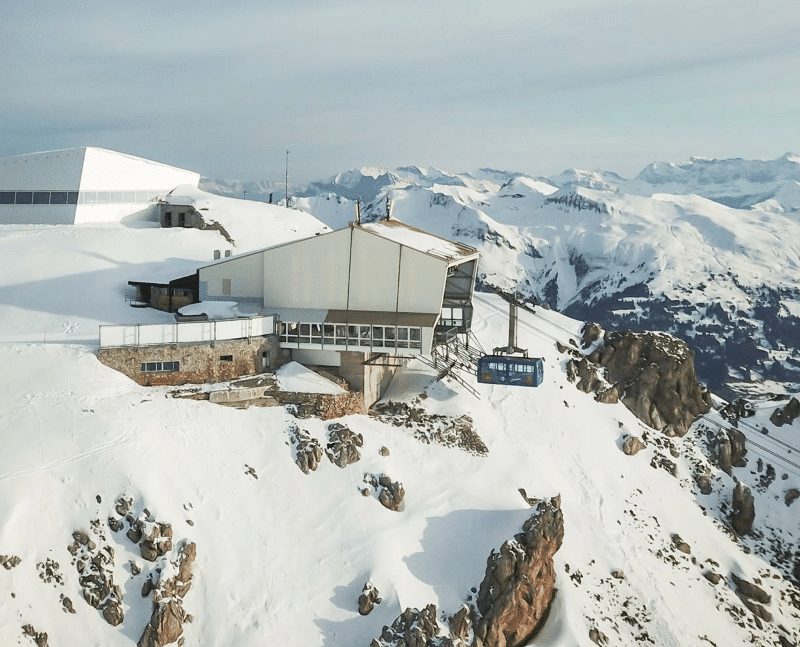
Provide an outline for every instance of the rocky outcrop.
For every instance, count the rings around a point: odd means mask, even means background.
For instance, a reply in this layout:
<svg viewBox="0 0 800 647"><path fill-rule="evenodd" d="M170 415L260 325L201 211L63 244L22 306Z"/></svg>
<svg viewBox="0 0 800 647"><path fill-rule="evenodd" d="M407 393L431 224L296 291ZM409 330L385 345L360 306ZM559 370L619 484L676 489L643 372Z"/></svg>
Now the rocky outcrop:
<svg viewBox="0 0 800 647"><path fill-rule="evenodd" d="M731 517L731 523L734 530L738 535L744 535L750 532L755 518L755 513L754 498L748 487L741 481L735 486L732 499L732 505L733 511Z"/></svg>
<svg viewBox="0 0 800 647"><path fill-rule="evenodd" d="M119 625L124 620L124 613L122 608L123 596L121 587L114 583L113 575L115 550L112 546L106 545L100 548L96 544L84 530L78 530L73 533L73 542L68 546L68 550L74 558L73 562L79 575L78 581L82 588L81 592L84 599L89 605L101 611L104 619L113 626Z"/></svg>
<svg viewBox="0 0 800 647"><path fill-rule="evenodd" d="M148 525L151 527L143 533L143 537L139 545L141 556L148 561L153 562L158 557L166 555L172 548L172 529L171 524L156 522Z"/></svg>
<svg viewBox="0 0 800 647"><path fill-rule="evenodd" d="M368 615L373 609L376 604L380 604L382 600L378 590L371 582L366 582L358 599L358 610L360 615Z"/></svg>
<svg viewBox="0 0 800 647"><path fill-rule="evenodd" d="M326 454L331 462L341 468L345 467L360 460L360 453L358 448L363 446L363 436L360 434L355 434L345 426L340 423L333 423L328 426L328 442L326 450Z"/></svg>
<svg viewBox="0 0 800 647"><path fill-rule="evenodd" d="M792 397L788 403L784 407L776 409L774 411L770 417L770 422L776 426L780 427L786 424L792 424L792 422L800 416L800 402L796 397Z"/></svg>
<svg viewBox="0 0 800 647"><path fill-rule="evenodd" d="M771 596L760 587L753 583L738 577L731 572L731 578L735 585L735 592L744 605L749 609L754 616L768 622L772 622L772 615L763 605L768 605L771 601Z"/></svg>
<svg viewBox="0 0 800 647"><path fill-rule="evenodd" d="M377 497L381 504L388 509L394 511L399 511L403 510L403 503L405 491L402 484L398 481L392 481L388 475L384 474L365 474L364 481L377 493ZM368 489L364 494L369 495Z"/></svg>
<svg viewBox="0 0 800 647"><path fill-rule="evenodd" d="M177 559L162 570L159 581L153 594L153 610L150 619L136 647L163 647L179 640L183 633L183 625L192 618L183 610L183 599L192 586L192 566L196 557L196 545L192 543L184 543L179 547Z"/></svg>
<svg viewBox="0 0 800 647"><path fill-rule="evenodd" d="M8 556L6 555L0 555L0 563L7 571L15 567L21 563L21 559L17 556L13 555Z"/></svg>
<svg viewBox="0 0 800 647"><path fill-rule="evenodd" d="M555 572L552 558L563 542L564 529L559 497L539 502L534 513L523 525L522 532L506 542L489 556L484 579L480 586L476 602L477 612L474 628L476 643L484 647L515 647L523 645L535 634L547 612L555 592Z"/></svg>
<svg viewBox="0 0 800 647"><path fill-rule="evenodd" d="M34 643L37 647L48 647L48 634L45 632L37 632L35 628L30 624L22 625L22 631L24 635L32 639Z"/></svg>
<svg viewBox="0 0 800 647"><path fill-rule="evenodd" d="M440 627L437 621L437 610L435 605L429 604L424 609L408 608L392 623L391 627L385 627L379 639L371 640L370 647L433 647L433 641L440 631Z"/></svg>
<svg viewBox="0 0 800 647"><path fill-rule="evenodd" d="M322 449L321 445L317 439L310 436L306 431L294 426L290 432L291 436L291 441L295 451L295 462L304 474L308 474L312 471L316 471L319 463L322 457Z"/></svg>
<svg viewBox="0 0 800 647"><path fill-rule="evenodd" d="M737 429L730 429L726 431L720 431L716 438L716 462L718 467L730 475L732 471L732 467L744 467L747 463L745 456L747 452L746 447L746 438L742 432Z"/></svg>
<svg viewBox="0 0 800 647"><path fill-rule="evenodd" d="M786 491L784 499L785 504L788 508L796 499L800 498L800 491L796 488L791 488Z"/></svg>
<svg viewBox="0 0 800 647"><path fill-rule="evenodd" d="M605 332L602 341L591 354L580 359L572 358L567 363L568 379L577 382L577 388L588 393L595 393L600 402L613 402L616 395L641 420L655 429L662 430L668 435L684 435L696 417L710 411L710 393L698 383L695 371L693 353L684 342L667 334L650 332L638 333L625 330L617 332ZM595 338L595 324L585 324L584 329L585 340Z"/></svg>

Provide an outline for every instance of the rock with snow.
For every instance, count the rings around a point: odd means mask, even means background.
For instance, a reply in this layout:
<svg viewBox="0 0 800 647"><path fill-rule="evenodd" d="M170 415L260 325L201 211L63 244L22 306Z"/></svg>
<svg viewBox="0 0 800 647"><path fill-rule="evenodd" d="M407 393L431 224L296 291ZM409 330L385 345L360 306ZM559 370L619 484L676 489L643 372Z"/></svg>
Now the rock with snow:
<svg viewBox="0 0 800 647"><path fill-rule="evenodd" d="M645 448L645 444L638 437L632 436L628 436L623 443L622 449L625 454L631 456L636 455L640 451Z"/></svg>
<svg viewBox="0 0 800 647"><path fill-rule="evenodd" d="M800 402L796 397L792 397L784 407L776 408L770 418L770 422L776 426L780 427L787 424L792 424L800 415Z"/></svg>
<svg viewBox="0 0 800 647"><path fill-rule="evenodd" d="M363 446L363 435L354 433L341 423L333 423L328 426L328 443L326 449L326 454L331 462L341 468L345 467L360 460L360 453L358 448Z"/></svg>
<svg viewBox="0 0 800 647"><path fill-rule="evenodd" d="M15 567L21 563L21 559L17 556L13 555L8 556L6 555L0 555L0 563L7 571Z"/></svg>
<svg viewBox="0 0 800 647"><path fill-rule="evenodd" d="M434 647L434 640L439 635L441 628L437 620L437 609L433 603L420 610L415 608L406 608L390 627L385 627L379 639L371 640L370 647Z"/></svg>
<svg viewBox="0 0 800 647"><path fill-rule="evenodd" d="M697 417L710 410L709 393L699 385L695 371L693 354L684 341L662 333L636 333L625 330L618 332L606 332L602 344L589 355L588 360L605 368L608 381L617 385L622 394L622 401L638 418L653 428L682 436Z"/></svg>
<svg viewBox="0 0 800 647"><path fill-rule="evenodd" d="M751 532L755 516L755 507L754 498L749 488L743 482L739 481L734 488L732 499L732 506L731 523L735 532L739 535L744 535Z"/></svg>
<svg viewBox="0 0 800 647"><path fill-rule="evenodd" d="M791 506L794 501L800 497L800 491L796 488L791 488L786 491L784 498L785 506Z"/></svg>
<svg viewBox="0 0 800 647"><path fill-rule="evenodd" d="M525 644L536 632L545 616L554 595L556 579L553 563L553 556L560 547L564 536L564 524L559 497L539 502L534 513L523 525L522 532L504 543L498 551L493 551L488 559L485 577L480 586L476 604L479 615L474 624L475 635L484 647L517 647Z"/></svg>
<svg viewBox="0 0 800 647"><path fill-rule="evenodd" d="M183 542L179 547L176 561L170 563L170 567L163 570L153 596L153 609L150 619L136 647L163 647L179 640L183 633L183 624L188 621L188 615L183 608L183 599L192 585L192 567L196 557L196 544Z"/></svg>
<svg viewBox="0 0 800 647"><path fill-rule="evenodd" d="M318 440L310 436L306 431L294 426L292 433L292 441L295 451L295 462L304 474L308 474L312 471L316 471L323 454L322 447Z"/></svg>
<svg viewBox="0 0 800 647"><path fill-rule="evenodd" d="M382 600L379 591L371 582L366 582L358 599L358 610L360 615L368 615L373 609L376 604L380 604Z"/></svg>

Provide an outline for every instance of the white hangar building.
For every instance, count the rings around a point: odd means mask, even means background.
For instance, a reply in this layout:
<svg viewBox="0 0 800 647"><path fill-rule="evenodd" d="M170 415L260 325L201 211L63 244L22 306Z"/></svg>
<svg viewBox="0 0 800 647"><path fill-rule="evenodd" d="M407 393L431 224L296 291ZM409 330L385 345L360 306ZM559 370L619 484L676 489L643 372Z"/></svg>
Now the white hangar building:
<svg viewBox="0 0 800 647"><path fill-rule="evenodd" d="M117 221L134 214L151 215L148 211L163 197L180 184L198 185L200 174L142 158L97 147L76 148L0 158L0 224L75 224L92 222Z"/></svg>
<svg viewBox="0 0 800 647"><path fill-rule="evenodd" d="M339 374L357 388L378 396L385 386L374 382L361 367L384 356L405 357L431 353L436 337L468 332L472 316L472 298L479 253L473 248L430 234L393 219L367 224L352 223L346 228L220 261L198 269L199 301L220 300L246 301L280 318L280 348L296 362L340 368ZM385 382L386 374L374 379Z"/></svg>

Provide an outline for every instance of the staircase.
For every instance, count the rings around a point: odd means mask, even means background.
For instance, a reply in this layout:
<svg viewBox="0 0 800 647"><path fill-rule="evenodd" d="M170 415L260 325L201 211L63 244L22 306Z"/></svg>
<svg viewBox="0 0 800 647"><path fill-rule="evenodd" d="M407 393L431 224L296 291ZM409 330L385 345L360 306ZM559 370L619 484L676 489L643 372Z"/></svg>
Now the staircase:
<svg viewBox="0 0 800 647"><path fill-rule="evenodd" d="M437 381L449 376L475 397L479 398L478 392L466 377L476 375L478 360L485 355L474 336L469 332L471 340L477 346L469 346L458 336L452 336L445 342L435 346L430 359L423 356L417 356L421 361L438 372Z"/></svg>

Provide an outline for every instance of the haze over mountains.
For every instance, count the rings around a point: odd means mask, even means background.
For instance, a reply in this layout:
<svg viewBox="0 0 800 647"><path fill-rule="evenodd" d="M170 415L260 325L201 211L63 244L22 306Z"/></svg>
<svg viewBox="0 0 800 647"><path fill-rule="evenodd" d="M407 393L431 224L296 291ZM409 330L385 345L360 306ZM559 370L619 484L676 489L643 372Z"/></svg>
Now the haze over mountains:
<svg viewBox="0 0 800 647"><path fill-rule="evenodd" d="M773 161L693 158L683 163L656 162L643 169L635 179L625 179L612 172L570 169L550 178L532 178L518 173L488 169L459 174L416 166L390 169L363 167L292 191L294 207L310 212L334 229L354 218L354 201L360 200L364 220L384 218L389 200L392 217L478 247L482 255L479 280L485 285L544 303L575 318L597 321L610 328L657 329L671 332L688 341L697 353L698 372L716 392L731 396L730 384L755 381L800 382L800 353L797 341L800 315L800 157L788 153ZM205 189L230 194L227 186L205 180ZM247 196L256 197L260 187L250 185Z"/></svg>

